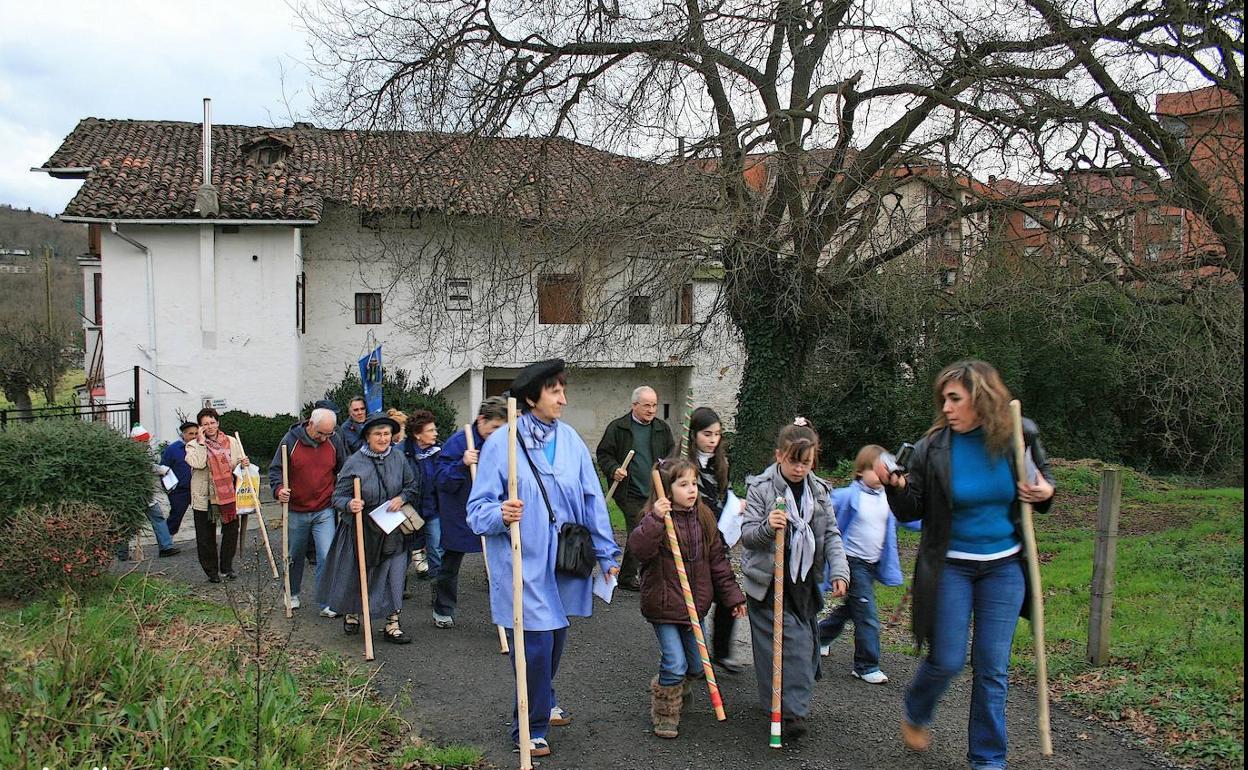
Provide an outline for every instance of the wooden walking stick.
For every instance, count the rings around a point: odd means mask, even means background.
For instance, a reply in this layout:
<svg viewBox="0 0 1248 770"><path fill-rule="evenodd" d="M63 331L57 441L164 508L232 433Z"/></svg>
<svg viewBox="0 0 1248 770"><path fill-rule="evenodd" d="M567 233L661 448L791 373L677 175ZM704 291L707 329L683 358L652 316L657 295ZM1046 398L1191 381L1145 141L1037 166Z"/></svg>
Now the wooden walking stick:
<svg viewBox="0 0 1248 770"><path fill-rule="evenodd" d="M773 632L771 721L769 747L776 749L782 748L782 665L784 610L784 573L786 527L776 531L774 556L773 585L774 600L773 607ZM786 507L785 497L776 497L776 510L785 511Z"/></svg>
<svg viewBox="0 0 1248 770"><path fill-rule="evenodd" d="M293 560L289 552L288 535L288 526L289 504L288 500L282 503L282 551L284 558L284 567L283 571L284 583L284 596L285 616L289 618L293 617L289 569ZM287 491L287 495L289 499L288 484L288 447L282 443L281 448L282 476L282 488Z"/></svg>
<svg viewBox="0 0 1248 770"><path fill-rule="evenodd" d="M510 651L504 628L500 625L496 625L500 648L500 654L508 654ZM466 444L467 450L476 450L475 441L471 423L464 425ZM481 536L482 553L488 583L491 579L486 538ZM475 463L469 466L471 479L475 483L477 468Z"/></svg>
<svg viewBox="0 0 1248 770"><path fill-rule="evenodd" d="M1051 739L1048 696L1047 665L1044 635L1043 595L1037 546L1034 532L1031 503L1020 501L1023 535L1027 558L1028 578L1031 590L1031 624L1033 631L1033 645L1035 649L1038 698L1038 724L1042 755L1049 756L1053 754ZM1016 399L1010 402L1013 433L1015 472L1019 483L1028 483L1022 421L1021 403Z"/></svg>
<svg viewBox="0 0 1248 770"><path fill-rule="evenodd" d="M365 660L370 661L374 660L371 629L371 616L368 598L367 578L364 551L363 522L363 514L362 510L354 514L356 551L361 597L361 613L365 652ZM354 477L354 499L362 502L360 483L360 478Z"/></svg>
<svg viewBox="0 0 1248 770"><path fill-rule="evenodd" d="M612 481L606 494L606 499L610 500L613 496L620 482L620 479L616 479ZM634 450L630 450L625 457L620 467L626 471L634 456L635 452Z"/></svg>
<svg viewBox="0 0 1248 770"><path fill-rule="evenodd" d="M519 522L509 524L512 558L513 614L513 631L520 761L520 770L532 770L529 715L529 701L527 687L527 664L525 650L523 615L523 566ZM518 500L516 399L508 397L508 500Z"/></svg>
<svg viewBox="0 0 1248 770"><path fill-rule="evenodd" d="M693 389L688 387L686 397L686 402L681 436L677 444L676 454L680 455L685 453L686 443L690 429L692 412L694 408Z"/></svg>
<svg viewBox="0 0 1248 770"><path fill-rule="evenodd" d="M672 553L682 593L701 660L709 692L710 698L717 720L725 722L726 716L721 696L707 649L701 623L697 611L672 518L670 514L663 518L670 549ZM657 499L666 499L659 471L656 466L652 471L653 490Z"/></svg>
<svg viewBox="0 0 1248 770"><path fill-rule="evenodd" d="M274 579L278 578L279 574L271 548L261 508L258 487L252 478L250 472L244 472L243 476L255 497L257 521L262 540ZM246 456L239 434L235 432L234 436L239 445L241 453Z"/></svg>

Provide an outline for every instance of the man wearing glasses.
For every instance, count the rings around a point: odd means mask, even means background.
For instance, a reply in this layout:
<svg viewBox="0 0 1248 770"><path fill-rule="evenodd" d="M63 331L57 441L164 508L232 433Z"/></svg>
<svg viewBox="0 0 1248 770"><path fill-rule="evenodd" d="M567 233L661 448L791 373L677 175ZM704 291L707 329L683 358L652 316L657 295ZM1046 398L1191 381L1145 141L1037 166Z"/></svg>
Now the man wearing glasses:
<svg viewBox="0 0 1248 770"><path fill-rule="evenodd" d="M651 469L654 463L670 455L674 447L674 440L668 425L657 417L658 399L656 391L645 384L633 390L631 411L609 423L596 450L597 465L609 482L620 481L613 498L624 514L627 530L624 534L626 543L628 535L638 524L640 512L648 500L651 490ZM632 591L639 591L637 560L625 546L618 587ZM636 453L626 469L622 464L630 450Z"/></svg>
<svg viewBox="0 0 1248 770"><path fill-rule="evenodd" d="M306 422L293 425L279 445L269 466L269 481L274 496L280 503L289 503L288 538L288 558L292 609L301 607L300 590L309 535L313 541L316 554L316 589L319 597L325 562L336 527L335 514L331 499L337 475L347 455L341 434L336 431L337 417L331 409L315 408ZM282 482L282 447L286 447L289 485L285 487ZM322 605L320 612L322 617L332 618L338 616L330 607Z"/></svg>

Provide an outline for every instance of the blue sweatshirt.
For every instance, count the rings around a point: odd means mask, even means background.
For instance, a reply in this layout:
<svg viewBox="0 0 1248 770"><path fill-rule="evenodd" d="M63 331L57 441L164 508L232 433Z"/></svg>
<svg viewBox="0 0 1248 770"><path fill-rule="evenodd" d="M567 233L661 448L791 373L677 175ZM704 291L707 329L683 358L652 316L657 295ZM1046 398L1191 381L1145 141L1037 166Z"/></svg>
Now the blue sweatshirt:
<svg viewBox="0 0 1248 770"><path fill-rule="evenodd" d="M1016 493L1015 482L1006 456L988 452L982 427L966 433L952 432L950 490L953 510L949 554L953 558L990 559L1016 552L1020 546L1008 511Z"/></svg>

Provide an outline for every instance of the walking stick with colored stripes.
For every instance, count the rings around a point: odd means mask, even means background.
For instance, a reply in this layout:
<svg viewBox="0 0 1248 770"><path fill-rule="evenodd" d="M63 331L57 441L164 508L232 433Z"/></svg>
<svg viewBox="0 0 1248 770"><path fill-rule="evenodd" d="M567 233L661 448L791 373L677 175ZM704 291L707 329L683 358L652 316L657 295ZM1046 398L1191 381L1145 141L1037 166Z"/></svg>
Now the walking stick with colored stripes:
<svg viewBox="0 0 1248 770"><path fill-rule="evenodd" d="M782 748L782 696L782 666L784 611L784 573L786 526L776 531L773 578L774 601L773 606L772 696L771 703L770 747L776 749ZM785 497L776 497L776 509L782 511L786 509Z"/></svg>
<svg viewBox="0 0 1248 770"><path fill-rule="evenodd" d="M693 388L687 389L684 417L682 424L682 432L678 442L676 452L677 456L684 454L686 447L685 443L688 438L690 428L692 411L694 410Z"/></svg>
<svg viewBox="0 0 1248 770"><path fill-rule="evenodd" d="M696 607L672 518L670 513L664 519L665 530L673 557L682 593L701 660L709 691L709 695L717 720L722 721L727 720L721 696L707 649ZM659 471L657 465L652 471L653 490L657 499L666 499Z"/></svg>
<svg viewBox="0 0 1248 770"><path fill-rule="evenodd" d="M1036 660L1038 707L1038 725L1042 756L1051 756L1053 752L1051 740L1048 696L1047 663L1044 636L1043 596L1037 547L1033 524L1031 503L1021 502L1022 529L1027 559L1028 575L1031 591L1031 622ZM1009 403L1013 426L1013 443L1016 476L1019 483L1028 483L1022 422L1021 403L1016 399Z"/></svg>
<svg viewBox="0 0 1248 770"><path fill-rule="evenodd" d="M504 627L496 624L500 648L500 654L510 654ZM464 426L466 445L467 449L471 451L475 450L475 440L472 428L472 422ZM485 537L481 536L482 553L487 577L487 584L491 580L487 546ZM475 463L469 466L471 479L475 483L477 471L477 467Z"/></svg>
<svg viewBox="0 0 1248 770"><path fill-rule="evenodd" d="M529 704L523 618L523 565L519 521L509 524L512 558L514 664L516 680L520 770L532 770L529 713ZM519 500L517 468L517 431L516 398L508 398L508 500Z"/></svg>

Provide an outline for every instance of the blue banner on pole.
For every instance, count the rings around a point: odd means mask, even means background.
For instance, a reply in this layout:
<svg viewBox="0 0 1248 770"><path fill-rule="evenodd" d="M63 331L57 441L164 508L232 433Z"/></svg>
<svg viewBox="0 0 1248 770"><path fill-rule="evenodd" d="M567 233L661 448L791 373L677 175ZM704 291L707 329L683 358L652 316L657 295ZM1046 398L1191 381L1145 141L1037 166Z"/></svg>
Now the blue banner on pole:
<svg viewBox="0 0 1248 770"><path fill-rule="evenodd" d="M359 360L359 366L364 398L370 414L381 410L383 401L382 394L382 383L383 371L381 355L381 346L379 345L373 351Z"/></svg>

